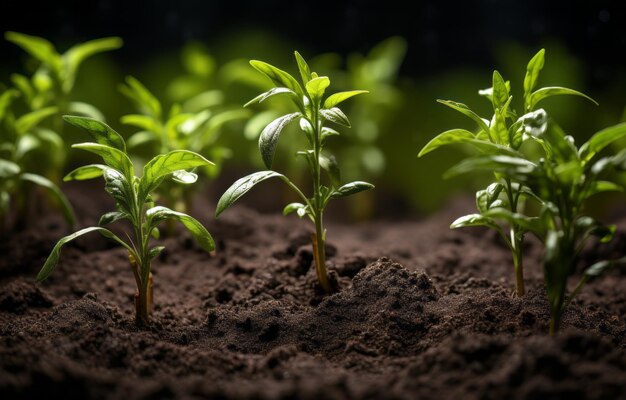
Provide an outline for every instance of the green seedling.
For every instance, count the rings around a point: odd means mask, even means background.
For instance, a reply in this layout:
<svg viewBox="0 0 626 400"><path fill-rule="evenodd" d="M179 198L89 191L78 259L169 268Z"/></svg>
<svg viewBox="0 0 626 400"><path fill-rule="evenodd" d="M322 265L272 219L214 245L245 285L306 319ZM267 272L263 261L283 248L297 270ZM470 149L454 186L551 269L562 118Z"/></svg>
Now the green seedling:
<svg viewBox="0 0 626 400"><path fill-rule="evenodd" d="M149 147L154 154L183 149L206 155L214 161L216 165L198 170L209 178L215 178L219 172L224 161L232 155L230 149L217 143L225 124L248 117L248 110L229 110L220 108L223 98L220 91L205 91L191 98L181 104L175 103L165 115L161 101L140 82L132 77L128 77L125 84L120 86L121 92L134 103L138 113L123 116L120 122L141 129L129 138L128 144L131 149L142 146ZM190 186L175 186L166 183L158 193L164 200L167 205L178 211L185 212L190 211L191 193ZM197 177L196 172L189 172L187 179L196 181Z"/></svg>
<svg viewBox="0 0 626 400"><path fill-rule="evenodd" d="M48 178L33 172L34 166L39 160L40 153L44 151L50 152L63 151L62 146L50 132L40 126L41 122L58 112L55 107L49 107L17 117L13 113L10 106L12 101L20 95L16 89L10 89L0 94L0 133L2 139L0 143L0 233L4 233L10 227L8 219L11 209L15 209L13 216L18 227L22 227L26 223L33 197L30 188L33 184L46 189L60 206L65 218L69 224L74 224L74 217L72 209L68 201L56 184Z"/></svg>
<svg viewBox="0 0 626 400"><path fill-rule="evenodd" d="M519 117L513 108L510 82L504 80L497 70L493 72L492 88L479 91L479 94L490 100L493 110L492 118L486 119L481 117L464 104L446 100L437 100L441 103L461 113L473 121L479 127L476 132L461 128L445 131L434 138L419 152L419 158L443 146L454 144L463 144L471 146L480 153L494 157L526 159L520 150L523 144L529 137L524 131L524 116ZM478 213L463 216L452 223L451 228L457 228L471 226L484 226L497 231L512 252L516 281L516 294L521 297L524 293L523 250L524 236L529 230L528 222L523 214L526 200L536 196L528 187L512 178L496 172L492 183L487 188L476 193L476 204ZM597 104L594 100L580 92L562 87L544 87L535 90L544 62L545 51L541 49L528 63L524 81L523 114L533 112L542 100L555 95L574 95L583 97ZM463 162L454 168L455 173L474 173L484 169L474 168L473 162ZM509 232L505 233L507 225Z"/></svg>
<svg viewBox="0 0 626 400"><path fill-rule="evenodd" d="M345 197L374 187L370 183L357 181L341 185L339 169L334 157L323 152L327 139L340 133L325 125L329 122L349 127L350 123L347 117L336 105L356 95L368 92L360 90L336 93L323 100L324 94L330 83L330 79L311 71L305 60L296 51L295 56L302 81L300 83L290 74L262 61L249 61L252 66L271 80L275 87L251 100L246 106L262 102L275 95L286 96L292 100L297 111L282 116L269 123L262 131L259 140L259 149L264 163L268 170L257 172L236 181L221 197L217 205L216 216L220 214L259 182L275 177L283 181L295 192L302 202L288 204L282 212L286 215L294 212L300 217L306 216L315 224L315 232L312 236L314 258L319 285L327 293L333 290L327 272L325 262L325 246L326 234L323 224L323 214L326 206L331 199ZM311 148L296 153L306 161L312 176L313 184L313 195L309 198L286 176L271 169L279 137L284 127L297 120ZM322 184L321 169L327 171L329 186Z"/></svg>
<svg viewBox="0 0 626 400"><path fill-rule="evenodd" d="M210 252L214 251L215 245L210 233L196 220L190 216L162 206L156 206L151 195L168 177L187 184L188 169L211 165L212 163L194 152L182 150L173 151L155 157L146 164L141 177L135 176L134 167L126 152L126 144L120 135L104 123L89 118L73 116L67 116L63 118L71 124L84 129L91 135L95 142L76 144L72 146L99 155L105 163L82 166L65 176L66 181L91 179L103 176L105 183L105 191L115 199L116 210L105 214L101 217L98 226L83 229L63 238L56 244L37 277L37 281L43 281L52 273L59 260L61 248L67 243L87 233L97 232L121 245L128 251L129 261L138 289L135 297L136 319L138 323L148 324L150 311L152 307L152 285L151 262L164 248L163 246L150 246L150 237L158 237L158 225L165 220L175 220L181 222L203 249ZM121 220L127 220L132 228L132 233L126 233L126 241L102 226Z"/></svg>

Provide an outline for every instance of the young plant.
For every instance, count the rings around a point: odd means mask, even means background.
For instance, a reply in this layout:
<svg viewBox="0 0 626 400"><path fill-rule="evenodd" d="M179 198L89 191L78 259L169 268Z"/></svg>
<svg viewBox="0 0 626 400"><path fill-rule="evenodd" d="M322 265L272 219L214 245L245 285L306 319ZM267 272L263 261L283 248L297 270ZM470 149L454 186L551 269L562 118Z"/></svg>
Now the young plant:
<svg viewBox="0 0 626 400"><path fill-rule="evenodd" d="M182 150L173 151L155 157L146 164L141 177L135 176L134 167L126 152L126 144L120 135L104 123L90 118L71 116L64 116L66 121L89 132L95 142L76 144L72 146L101 156L105 164L93 164L80 167L68 174L64 180L84 180L104 176L105 191L115 199L116 210L105 214L101 217L98 226L83 229L63 238L56 244L37 277L37 281L43 281L52 273L59 260L61 248L70 241L90 232L97 232L123 246L128 252L130 266L135 278L137 289L135 297L136 319L138 323L148 324L150 311L152 307L152 285L151 262L164 248L163 246L150 246L150 237L158 237L158 225L165 220L176 220L182 223L204 250L211 252L215 247L214 241L208 231L196 220L188 215L154 204L151 195L167 178L174 178L185 184L186 169L211 165L212 163L194 152ZM126 233L127 241L102 226L121 220L127 220L132 228L132 233Z"/></svg>
<svg viewBox="0 0 626 400"><path fill-rule="evenodd" d="M322 152L328 138L340 133L325 125L329 122L349 127L350 123L346 116L336 105L356 95L368 92L360 90L336 93L323 100L324 95L331 82L329 78L310 71L309 66L297 51L295 56L302 81L300 83L290 74L262 61L250 60L252 66L271 80L275 87L251 100L246 106L256 103L260 103L275 95L283 95L291 99L297 111L279 117L264 128L259 139L259 149L264 163L268 170L257 172L236 181L222 196L217 204L216 217L259 182L275 177L284 181L298 196L303 202L288 204L283 211L285 215L294 212L300 217L306 216L315 224L315 232L312 236L314 258L319 285L327 293L333 290L326 270L325 259L325 248L326 232L323 225L323 214L326 206L331 199L342 198L374 187L369 183L356 181L341 185L339 169L334 157ZM271 169L279 137L285 126L298 119L300 127L311 148L296 153L305 160L312 176L313 186L313 195L309 198L286 176ZM328 173L328 186L322 184L321 169Z"/></svg>
<svg viewBox="0 0 626 400"><path fill-rule="evenodd" d="M493 110L492 118L486 119L481 117L464 104L446 100L437 101L461 113L472 120L478 127L478 131L474 132L464 129L454 129L443 132L427 143L417 157L421 157L442 146L453 144L464 144L472 146L480 153L506 160L510 158L525 159L519 149L529 136L524 133L524 117L519 117L512 106L513 97L510 93L510 82L504 80L498 71L494 71L491 88L479 91L479 94L490 100ZM498 232L512 253L516 280L516 294L521 297L524 293L523 250L524 235L531 230L533 220L524 216L524 203L530 197L534 197L533 193L527 186L513 178L496 172L492 183L487 188L476 193L477 213L464 216L451 223L451 229L470 226L485 226ZM524 80L523 114L532 112L543 99L557 95L574 95L581 96L597 104L594 100L580 92L562 87L544 87L535 90L544 62L545 50L541 49L528 63ZM461 163L453 170L458 173L478 172L478 168L473 171L474 163ZM505 234L506 225L510 233Z"/></svg>
<svg viewBox="0 0 626 400"><path fill-rule="evenodd" d="M220 92L212 91L203 92L180 104L176 103L172 105L168 113L164 115L162 102L141 83L133 77L127 77L126 84L120 86L121 92L134 103L138 113L123 116L120 122L141 129L128 139L129 148L149 147L152 154L184 149L207 155L216 163L213 167L199 170L207 177L215 178L219 172L222 164L231 154L230 149L217 143L224 126L230 122L246 118L248 114L247 110L237 110L219 109L223 99ZM166 204L177 211L186 212L190 209L191 193L188 186L174 186L166 183L158 193L163 197ZM185 177L195 180L197 176L193 171Z"/></svg>
<svg viewBox="0 0 626 400"><path fill-rule="evenodd" d="M26 220L31 210L33 196L30 188L32 184L47 189L61 209L67 222L73 226L74 218L72 209L68 201L59 188L53 181L39 174L32 172L40 160L40 154L44 152L54 152L63 150L53 138L48 135L48 131L40 127L42 121L56 113L56 108L50 107L35 111L16 117L10 107L11 103L19 94L18 90L10 89L0 94L0 132L2 139L0 143L0 234L4 234L8 229L14 227L21 228L26 224ZM13 216L15 224L9 223L9 213ZM15 210L12 214L11 209Z"/></svg>

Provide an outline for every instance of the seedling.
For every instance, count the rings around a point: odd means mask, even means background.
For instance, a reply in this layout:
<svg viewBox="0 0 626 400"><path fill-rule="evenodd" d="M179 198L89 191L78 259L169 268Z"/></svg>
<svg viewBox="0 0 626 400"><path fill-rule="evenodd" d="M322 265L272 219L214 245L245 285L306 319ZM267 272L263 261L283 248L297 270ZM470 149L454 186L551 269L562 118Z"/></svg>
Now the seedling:
<svg viewBox="0 0 626 400"><path fill-rule="evenodd" d="M95 142L76 144L71 147L94 153L102 157L104 164L94 164L83 166L71 172L65 177L66 181L92 179L103 175L106 191L115 201L117 210L104 214L101 218L97 227L91 227L80 230L59 240L37 276L37 281L43 281L52 273L59 260L61 250L64 245L80 236L92 232L97 232L123 246L128 252L130 265L133 272L138 290L135 297L136 319L138 323L148 324L150 311L152 306L152 285L151 262L164 248L163 246L150 247L150 236L158 237L158 225L165 220L176 220L182 223L204 250L211 252L215 247L214 241L208 231L196 220L190 216L162 206L155 206L151 194L169 177L186 184L187 169L211 165L212 163L194 152L182 150L173 151L155 157L144 166L142 178L135 176L134 167L126 152L126 144L120 135L104 123L89 118L65 115L64 119L71 124L84 129L91 135ZM133 233L126 233L126 242L103 226L121 220L127 220L133 228Z"/></svg>
<svg viewBox="0 0 626 400"><path fill-rule="evenodd" d="M419 153L418 158L442 146L453 144L466 144L472 146L480 153L503 159L525 160L525 156L520 152L521 145L530 137L524 131L524 116L520 117L511 106L513 98L510 93L510 82L504 80L498 71L493 72L492 88L479 91L479 94L485 97L491 102L494 113L490 120L481 117L464 104L446 100L437 100L441 103L461 113L478 125L478 133L463 129L454 129L443 132L429 142ZM527 199L536 197L530 188L510 177L497 172L494 175L495 181L476 193L477 213L464 216L451 223L451 229L470 226L484 226L497 231L512 252L516 281L516 294L521 297L524 293L523 244L525 234L531 230L534 220L524 216L524 204ZM581 96L597 104L594 100L582 93L571 89L560 87L545 87L535 90L540 72L544 65L544 52L543 48L528 63L524 82L523 113L532 112L543 99L557 95L572 95ZM454 173L473 173L484 169L471 161L459 163L448 176ZM509 235L505 234L506 225L509 229Z"/></svg>
<svg viewBox="0 0 626 400"><path fill-rule="evenodd" d="M150 148L152 153L163 153L174 150L184 149L207 155L217 163L210 168L201 168L202 173L209 178L215 178L219 171L224 160L230 157L231 149L221 146L217 142L225 124L248 117L248 110L221 110L216 107L222 103L222 96L213 91L203 92L180 104L174 103L165 117L162 102L140 82L132 77L127 77L126 84L120 86L121 92L134 103L138 113L123 116L120 122L141 129L129 138L128 143L130 149L146 146ZM173 186L166 183L158 193L164 198L166 204L177 211L186 212L190 209L191 195L190 186ZM195 172L189 172L187 179L196 180L197 176Z"/></svg>
<svg viewBox="0 0 626 400"><path fill-rule="evenodd" d="M290 74L262 61L252 60L249 64L272 81L275 87L251 100L246 106L262 102L275 95L288 96L293 102L298 111L284 115L276 119L264 128L259 139L259 149L264 163L268 170L257 172L237 180L222 196L217 204L216 217L259 182L275 177L281 179L295 192L302 202L288 204L283 211L284 216L294 212L300 217L306 216L315 224L315 233L311 236L318 283L326 293L333 291L327 272L325 262L325 248L326 232L323 225L323 214L326 206L331 199L345 197L374 187L369 183L356 181L341 185L339 169L334 157L323 153L323 149L327 139L340 133L324 125L329 122L349 127L350 123L347 117L336 105L354 96L368 92L361 90L335 93L323 100L324 95L331 82L329 78L310 71L309 65L296 51L295 56L302 81L300 83ZM313 195L309 198L286 176L271 169L279 137L285 126L297 120L311 147L296 154L304 158L312 175L313 185ZM329 179L329 186L322 185L321 172L322 168L326 171Z"/></svg>
<svg viewBox="0 0 626 400"><path fill-rule="evenodd" d="M5 233L8 226L8 216L12 208L16 209L14 215L16 224L20 227L25 224L29 211L29 202L30 198L28 188L32 183L48 190L60 207L68 224L74 224L74 217L72 209L68 201L59 188L53 181L39 174L31 172L41 152L45 151L52 152L63 149L55 145L54 135L51 140L48 131L39 126L42 121L56 113L56 108L50 107L15 117L10 107L11 103L19 94L18 90L10 89L0 94L0 131L2 135L2 141L0 145L0 233Z"/></svg>

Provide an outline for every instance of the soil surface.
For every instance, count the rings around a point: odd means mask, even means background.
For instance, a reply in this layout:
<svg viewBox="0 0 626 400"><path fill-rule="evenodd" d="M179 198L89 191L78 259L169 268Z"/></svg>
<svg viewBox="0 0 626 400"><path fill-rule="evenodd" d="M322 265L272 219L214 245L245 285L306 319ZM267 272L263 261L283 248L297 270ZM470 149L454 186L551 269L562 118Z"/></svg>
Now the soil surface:
<svg viewBox="0 0 626 400"><path fill-rule="evenodd" d="M513 271L509 253L493 233L480 229L448 230L449 222L471 209L471 203L459 201L437 215L418 221L328 225L328 265L341 290L331 296L321 297L316 286L310 242L311 225L294 217L258 213L241 205L226 212L218 219L201 218L219 243L215 257L204 252L184 233L161 240L167 248L153 264L155 310L150 328L136 327L133 308L134 282L124 251L97 235L85 237L64 248L60 264L48 281L36 285L34 278L56 240L70 231L56 215L37 220L35 228L3 238L0 247L0 398L129 399L183 398L255 399L626 399L626 270L613 270L588 285L565 313L563 331L555 338L547 336L549 312L542 281L540 245L530 240L525 255L528 293L522 298L513 297ZM582 262L621 255L626 245L626 220L622 221L613 244L586 248ZM71 197L84 226L95 223L99 211L89 192L72 192ZM212 208L200 207L193 215L206 215Z"/></svg>

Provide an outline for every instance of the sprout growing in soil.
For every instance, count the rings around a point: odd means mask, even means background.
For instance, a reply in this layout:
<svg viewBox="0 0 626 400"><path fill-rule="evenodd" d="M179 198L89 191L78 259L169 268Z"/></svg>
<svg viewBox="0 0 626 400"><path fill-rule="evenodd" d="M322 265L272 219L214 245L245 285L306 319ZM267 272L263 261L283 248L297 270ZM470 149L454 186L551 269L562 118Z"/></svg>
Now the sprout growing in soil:
<svg viewBox="0 0 626 400"><path fill-rule="evenodd" d="M492 103L494 114L489 120L481 117L464 104L445 100L437 100L441 103L465 115L478 125L478 133L463 129L454 129L443 132L427 143L417 157L421 157L440 147L451 144L466 144L475 148L478 152L507 162L514 159L521 163L520 168L524 168L527 162L520 149L525 141L531 136L524 131L524 116L519 117L512 107L513 97L510 93L510 82L504 80L498 71L493 72L492 87L478 92ZM524 293L523 244L525 234L532 231L536 221L523 215L525 203L529 198L534 198L536 194L516 178L496 172L494 176L495 180L484 189L476 192L476 204L478 213L463 216L452 223L451 228L474 226L484 226L497 231L512 253L516 280L516 294L521 297ZM562 87L545 87L535 90L540 73L544 65L544 52L543 48L528 62L524 83L523 109L525 114L534 111L543 99L557 95L575 95L583 97L597 104L594 100L580 92ZM462 162L451 170L447 175L484 171L483 167L470 159L469 162ZM504 233L507 225L510 234Z"/></svg>
<svg viewBox="0 0 626 400"><path fill-rule="evenodd" d="M288 204L283 211L284 216L294 212L300 217L306 216L315 224L315 233L311 236L318 283L326 293L333 291L325 266L325 246L326 234L323 224L323 214L326 206L331 199L340 198L373 188L371 184L359 180L341 185L339 169L334 157L322 151L329 137L340 134L335 130L324 125L328 122L350 127L349 119L336 105L354 96L368 92L359 90L335 93L323 100L324 95L331 82L329 78L310 71L309 66L299 53L294 53L302 81L302 85L290 74L262 61L250 60L252 66L271 80L275 87L251 100L246 106L264 101L274 95L288 96L294 103L298 111L277 118L263 129L259 139L259 149L264 163L268 170L257 172L236 181L222 196L217 204L216 217L259 182L275 177L284 181L298 196L302 202ZM271 170L273 159L281 132L286 126L297 120L311 148L297 152L297 156L304 158L309 168L313 182L313 195L309 199L287 176ZM322 184L321 173L322 168L328 174L328 186Z"/></svg>
<svg viewBox="0 0 626 400"><path fill-rule="evenodd" d="M158 225L165 220L177 220L183 224L204 250L213 251L215 247L214 241L208 231L196 220L190 216L161 206L155 206L150 194L169 177L184 184L196 181L186 170L192 168L212 165L212 163L194 152L183 150L172 151L155 157L144 166L142 178L135 176L134 167L126 152L126 144L120 135L104 123L90 118L65 115L64 119L71 124L84 129L91 134L95 142L76 144L71 147L94 153L102 157L104 164L93 164L80 167L65 176L66 181L92 179L103 175L107 194L112 196L116 204L116 211L108 212L101 217L97 227L91 227L80 230L59 240L37 276L37 281L43 281L52 273L59 259L61 247L79 236L92 232L97 232L123 246L128 252L130 265L134 275L138 290L135 299L137 323L148 324L150 311L152 307L152 285L151 262L164 248L163 246L150 247L150 237L158 237ZM127 220L133 228L133 234L126 234L129 241L125 241L103 226L119 220Z"/></svg>

